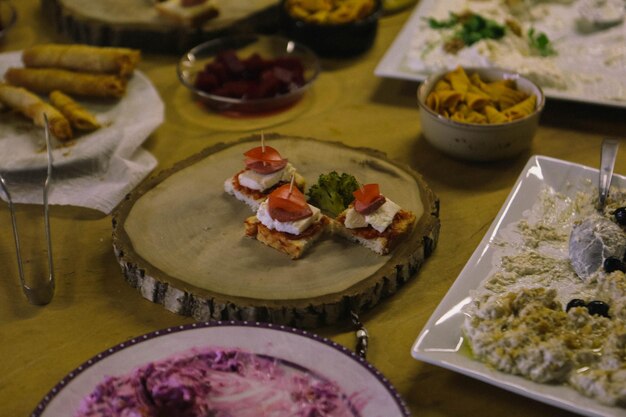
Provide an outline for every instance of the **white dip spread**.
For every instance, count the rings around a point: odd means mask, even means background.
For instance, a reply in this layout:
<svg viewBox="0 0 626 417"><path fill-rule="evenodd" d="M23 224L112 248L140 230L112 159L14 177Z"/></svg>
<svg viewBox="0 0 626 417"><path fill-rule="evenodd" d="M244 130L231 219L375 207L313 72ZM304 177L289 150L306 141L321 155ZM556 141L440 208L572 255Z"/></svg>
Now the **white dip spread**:
<svg viewBox="0 0 626 417"><path fill-rule="evenodd" d="M523 74L544 88L564 96L589 97L602 100L626 101L626 82L622 75L626 67L626 25L617 23L610 26L583 26L580 10L585 8L591 0L558 1L554 0L431 0L420 2L420 18L414 29L403 65L411 72L426 74L452 70L458 66L469 67L499 67ZM479 15L505 27L505 35L499 39L482 39L453 53L445 51L444 45L459 31L459 26L438 28L432 28L427 19L432 18L439 22L444 22L450 18L450 12L461 14L466 11ZM528 32L531 28L536 38L540 33L546 34L555 53L543 56L536 42L530 42ZM511 22L519 29L517 35L506 22Z"/></svg>
<svg viewBox="0 0 626 417"><path fill-rule="evenodd" d="M573 225L594 214L593 193L579 193L571 199L547 187L524 219L506 228L500 236L503 253L495 272L472 293L472 302L467 306L463 330L473 354L478 359L501 371L523 376L539 383L566 384L604 404L626 408L626 275L619 271L608 273L601 267L583 282L572 269L568 255L569 236ZM609 307L609 318L590 314L586 307L575 307L566 312L565 307L571 299L605 302ZM626 191L613 190L603 216L613 221L612 212L618 207L626 206Z"/></svg>

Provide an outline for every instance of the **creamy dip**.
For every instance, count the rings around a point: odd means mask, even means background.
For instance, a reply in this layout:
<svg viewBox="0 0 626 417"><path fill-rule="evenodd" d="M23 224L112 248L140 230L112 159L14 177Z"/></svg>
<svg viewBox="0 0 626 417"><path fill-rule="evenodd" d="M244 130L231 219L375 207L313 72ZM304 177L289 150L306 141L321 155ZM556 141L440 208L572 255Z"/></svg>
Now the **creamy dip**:
<svg viewBox="0 0 626 417"><path fill-rule="evenodd" d="M568 241L572 226L595 213L593 193L579 193L572 198L557 193L549 188L545 188L530 211L525 214L524 219L504 229L498 243L504 255L499 259L494 272L472 294L472 302L465 308L466 317L463 327L464 334L475 357L501 371L522 376L539 383L566 384L606 405L626 407L626 275L619 271L607 273L601 267L584 282L578 277L572 268L568 254ZM602 301L609 305L609 318L590 314L586 307L573 307L567 313L565 307L572 298L586 301ZM613 190L604 213L605 218L613 220L612 212L618 207L626 206L626 195L623 191Z"/></svg>
<svg viewBox="0 0 626 417"><path fill-rule="evenodd" d="M543 87L566 95L585 96L609 100L626 101L626 83L619 74L623 73L626 62L626 31L623 24L600 29L583 30L580 23L580 3L587 0L564 1L464 0L434 0L421 7L421 18L414 29L404 63L410 71L427 74L442 71L449 71L460 65L464 67L498 67L520 73ZM454 34L457 28L430 28L428 18L444 21L450 17L450 11L459 14L468 11L494 21L504 27L507 21L513 21L520 29L518 37L508 26L500 39L483 39L454 53L446 52L444 45ZM528 41L528 29L533 29L535 34L546 33L556 54L543 57Z"/></svg>
<svg viewBox="0 0 626 417"><path fill-rule="evenodd" d="M174 417L309 417L316 416L339 417L356 417L360 415L354 406L336 384L313 374L302 368L271 357L257 355L234 349L205 348L193 350L177 356L146 364L127 374L107 377L82 402L74 417L130 417L134 416L157 417L163 416Z"/></svg>

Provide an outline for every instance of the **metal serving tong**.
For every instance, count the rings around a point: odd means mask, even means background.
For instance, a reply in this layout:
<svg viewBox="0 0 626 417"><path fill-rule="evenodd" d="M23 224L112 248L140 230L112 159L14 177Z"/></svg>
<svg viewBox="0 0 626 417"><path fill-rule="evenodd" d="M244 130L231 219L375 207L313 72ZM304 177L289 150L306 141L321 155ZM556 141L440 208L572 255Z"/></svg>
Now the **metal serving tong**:
<svg viewBox="0 0 626 417"><path fill-rule="evenodd" d="M355 353L363 359L366 359L368 350L369 340L369 334L362 322L361 322L357 312L354 309L350 310L350 314L352 322L355 327L356 331L356 338L357 340L355 348Z"/></svg>
<svg viewBox="0 0 626 417"><path fill-rule="evenodd" d="M48 198L48 191L52 177L52 156L49 125L47 116L44 113L45 125L45 136L47 152L47 175L43 187L43 205L45 232L47 246L48 264L48 269L49 273L47 281L43 282L37 282L36 286L27 285L24 275L23 265L15 212L13 202L4 177L0 173L0 185L7 198L11 216L12 226L16 252L20 283L23 291L30 303L36 305L44 305L49 303L52 299L54 293L55 285L49 217Z"/></svg>

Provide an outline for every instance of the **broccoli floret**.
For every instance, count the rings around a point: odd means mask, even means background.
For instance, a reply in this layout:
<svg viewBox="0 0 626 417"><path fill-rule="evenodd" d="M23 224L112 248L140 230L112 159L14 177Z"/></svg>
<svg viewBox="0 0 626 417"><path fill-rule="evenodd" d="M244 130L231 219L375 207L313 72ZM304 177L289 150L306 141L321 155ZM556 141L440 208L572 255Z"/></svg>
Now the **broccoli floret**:
<svg viewBox="0 0 626 417"><path fill-rule="evenodd" d="M323 211L335 217L346 208L354 199L353 192L359 188L358 182L354 176L345 173L339 174L334 171L327 174L320 174L317 184L310 187L307 193L309 203L319 208Z"/></svg>

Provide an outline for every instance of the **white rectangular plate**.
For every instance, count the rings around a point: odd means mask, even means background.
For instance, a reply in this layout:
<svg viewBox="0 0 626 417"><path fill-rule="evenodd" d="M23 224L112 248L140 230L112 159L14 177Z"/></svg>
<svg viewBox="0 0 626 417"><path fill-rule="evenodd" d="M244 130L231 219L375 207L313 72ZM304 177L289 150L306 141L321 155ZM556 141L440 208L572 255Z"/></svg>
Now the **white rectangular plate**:
<svg viewBox="0 0 626 417"><path fill-rule="evenodd" d="M597 183L598 170L569 162L542 156L533 156L529 160L508 197L488 231L452 286L432 315L416 340L412 348L412 356L416 359L455 371L522 395L568 410L591 416L626 416L626 409L604 406L592 399L585 397L570 387L534 383L521 377L499 372L471 358L463 344L462 326L465 316L461 308L470 301L470 291L477 288L482 281L491 274L500 249L496 243L499 235L505 227L522 219L526 211L532 208L540 191L547 186L572 197L577 190L575 185L587 180ZM626 187L626 177L614 176L612 185L621 188Z"/></svg>
<svg viewBox="0 0 626 417"><path fill-rule="evenodd" d="M558 56L558 66L565 71L575 68L579 75L583 74L590 79L601 73L605 80L595 84L584 85L575 91L561 90L543 87L546 97L586 103L622 107L626 107L626 84L622 76L626 70L626 24L622 24L608 31L602 31L589 35L579 34L573 29L554 41L563 45ZM429 73L414 71L406 65L406 58L415 32L421 19L427 18L438 2L443 3L451 0L422 0L417 5L402 29L375 69L375 76L415 81L423 81L428 77ZM605 50L610 51L611 57L601 56L592 57L588 54L577 53L576 45L593 45L605 45ZM599 64L604 59L618 60L621 64L610 70ZM606 98L606 94L616 94L624 99ZM570 23L572 27L575 23L572 18ZM570 7L576 7L573 3Z"/></svg>

